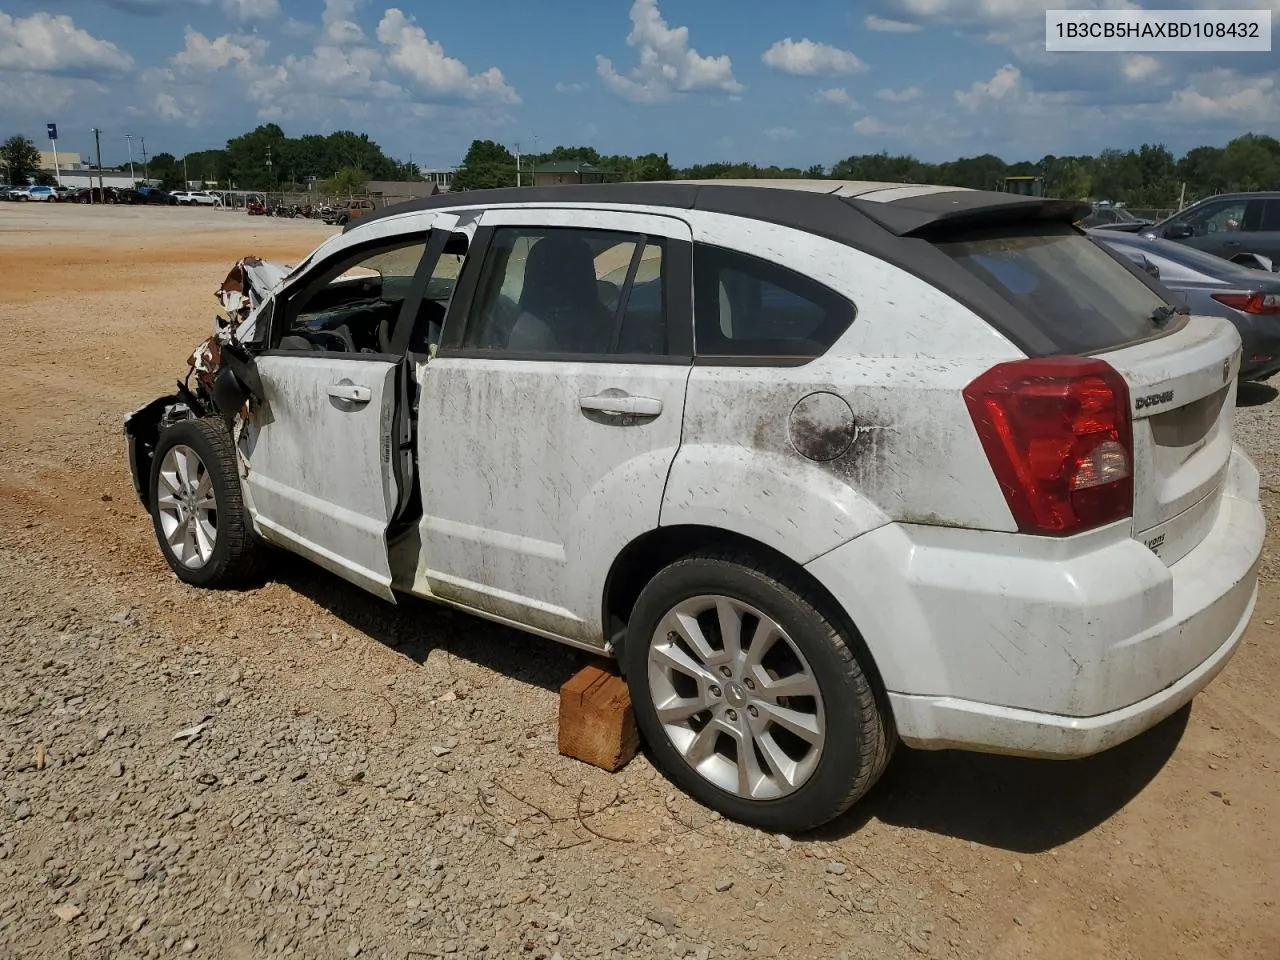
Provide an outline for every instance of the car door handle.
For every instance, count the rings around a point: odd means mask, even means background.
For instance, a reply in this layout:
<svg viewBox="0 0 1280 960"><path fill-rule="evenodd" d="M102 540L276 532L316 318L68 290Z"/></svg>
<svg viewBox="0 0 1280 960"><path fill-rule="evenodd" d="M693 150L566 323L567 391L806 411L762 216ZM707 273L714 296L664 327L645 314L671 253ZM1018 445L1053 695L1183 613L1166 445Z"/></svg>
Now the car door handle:
<svg viewBox="0 0 1280 960"><path fill-rule="evenodd" d="M328 393L330 397L352 403L361 404L368 403L371 398L371 390L366 387L348 383L336 383L329 386Z"/></svg>
<svg viewBox="0 0 1280 960"><path fill-rule="evenodd" d="M656 417L663 411L661 399L623 394L615 395L603 394L580 398L580 406L582 410L609 416Z"/></svg>
<svg viewBox="0 0 1280 960"><path fill-rule="evenodd" d="M1224 246L1231 247L1236 247L1240 246L1240 241L1234 240L1224 240Z"/></svg>

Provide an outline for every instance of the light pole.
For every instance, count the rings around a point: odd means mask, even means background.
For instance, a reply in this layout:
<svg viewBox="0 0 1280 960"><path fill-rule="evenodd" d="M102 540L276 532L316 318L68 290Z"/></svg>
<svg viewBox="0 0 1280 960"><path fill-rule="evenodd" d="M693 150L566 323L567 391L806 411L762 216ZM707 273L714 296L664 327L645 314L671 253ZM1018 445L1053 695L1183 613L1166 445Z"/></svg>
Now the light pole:
<svg viewBox="0 0 1280 960"><path fill-rule="evenodd" d="M132 150L132 144L133 134L125 134L124 136L128 143L130 174L131 181L136 181L136 177L134 168Z"/></svg>
<svg viewBox="0 0 1280 960"><path fill-rule="evenodd" d="M99 128L92 128L95 139L95 145L98 174L99 192L100 201L105 205L105 196L103 183L100 144L100 134L101 132ZM92 181L90 187L90 199L92 203Z"/></svg>
<svg viewBox="0 0 1280 960"><path fill-rule="evenodd" d="M515 150L516 172L516 186L519 187L522 185L521 180L521 162L520 145L517 141L514 145Z"/></svg>
<svg viewBox="0 0 1280 960"><path fill-rule="evenodd" d="M149 168L146 149L145 146L145 137L140 137L141 142L142 158L144 165L144 181L149 181Z"/></svg>

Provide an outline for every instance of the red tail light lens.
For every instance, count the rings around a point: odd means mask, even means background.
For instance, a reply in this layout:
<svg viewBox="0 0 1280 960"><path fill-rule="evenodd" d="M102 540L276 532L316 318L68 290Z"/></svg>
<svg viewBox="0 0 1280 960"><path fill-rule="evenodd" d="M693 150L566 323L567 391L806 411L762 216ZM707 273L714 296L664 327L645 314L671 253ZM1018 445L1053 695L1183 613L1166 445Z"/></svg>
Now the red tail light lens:
<svg viewBox="0 0 1280 960"><path fill-rule="evenodd" d="M1128 388L1122 377L1104 361L1078 357L1057 357L999 364L976 379L962 392L990 464L1021 532L1055 536L1077 533L1133 514L1133 441Z"/></svg>
<svg viewBox="0 0 1280 960"><path fill-rule="evenodd" d="M1251 314L1266 315L1280 315L1280 295L1255 293L1245 294L1213 294L1212 298L1221 303L1240 311Z"/></svg>

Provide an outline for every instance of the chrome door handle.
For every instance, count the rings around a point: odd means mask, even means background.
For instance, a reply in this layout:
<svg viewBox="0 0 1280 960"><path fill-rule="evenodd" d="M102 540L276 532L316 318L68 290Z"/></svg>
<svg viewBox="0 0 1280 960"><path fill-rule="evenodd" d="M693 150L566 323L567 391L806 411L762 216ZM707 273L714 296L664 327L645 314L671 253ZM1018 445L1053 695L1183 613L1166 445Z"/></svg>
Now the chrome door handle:
<svg viewBox="0 0 1280 960"><path fill-rule="evenodd" d="M335 384L331 384L328 389L328 395L335 399L357 404L369 403L371 396L371 392L369 388L345 382L340 382Z"/></svg>
<svg viewBox="0 0 1280 960"><path fill-rule="evenodd" d="M611 416L622 417L626 416L651 418L660 415L662 408L662 401L656 398L632 396L627 394L613 395L606 394L580 398L580 408L585 411Z"/></svg>

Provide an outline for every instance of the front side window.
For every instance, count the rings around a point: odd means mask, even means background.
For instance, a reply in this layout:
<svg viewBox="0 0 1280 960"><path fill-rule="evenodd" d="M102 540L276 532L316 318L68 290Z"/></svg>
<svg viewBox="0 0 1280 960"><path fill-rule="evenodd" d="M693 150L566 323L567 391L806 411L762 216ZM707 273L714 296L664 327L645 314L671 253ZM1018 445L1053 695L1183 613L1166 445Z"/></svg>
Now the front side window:
<svg viewBox="0 0 1280 960"><path fill-rule="evenodd" d="M695 317L696 349L700 357L813 358L822 355L848 328L855 316L854 305L834 291L798 273L748 255L708 245L696 245L694 255Z"/></svg>
<svg viewBox="0 0 1280 960"><path fill-rule="evenodd" d="M495 230L479 278L475 300L459 347L465 349L500 352L521 355L662 355L667 349L663 287L663 240L631 234L566 228L502 228Z"/></svg>
<svg viewBox="0 0 1280 960"><path fill-rule="evenodd" d="M1200 210L1191 212L1176 222L1189 228L1194 236L1204 236L1224 232L1239 230L1244 219L1246 208L1245 199L1207 204Z"/></svg>
<svg viewBox="0 0 1280 960"><path fill-rule="evenodd" d="M392 332L426 246L425 240L418 239L381 246L375 250L354 254L317 267L315 279L305 283L290 304L288 323L279 345L281 349L373 354L387 353Z"/></svg>

